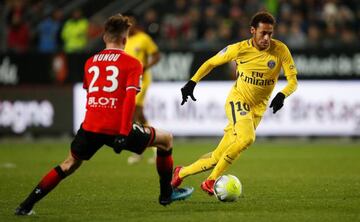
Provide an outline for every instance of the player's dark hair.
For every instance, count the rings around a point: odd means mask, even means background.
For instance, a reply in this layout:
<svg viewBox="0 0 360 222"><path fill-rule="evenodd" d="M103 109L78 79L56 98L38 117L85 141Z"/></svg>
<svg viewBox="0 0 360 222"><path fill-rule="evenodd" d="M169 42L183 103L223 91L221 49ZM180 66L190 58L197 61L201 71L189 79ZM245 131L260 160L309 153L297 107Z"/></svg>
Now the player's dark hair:
<svg viewBox="0 0 360 222"><path fill-rule="evenodd" d="M126 17L131 17L135 19L136 20L138 20L138 16L132 11L127 11L121 14Z"/></svg>
<svg viewBox="0 0 360 222"><path fill-rule="evenodd" d="M104 34L106 38L110 41L115 42L119 40L120 40L122 34L124 34L131 26L130 19L120 14L116 14L108 18L106 22L105 23L105 29Z"/></svg>
<svg viewBox="0 0 360 222"><path fill-rule="evenodd" d="M122 15L128 18L129 18L130 22L131 22L133 27L137 26L137 24L139 20L138 16L132 11L127 11L123 13L122 14Z"/></svg>
<svg viewBox="0 0 360 222"><path fill-rule="evenodd" d="M259 26L259 23L263 23L268 24L275 25L275 18L268 12L264 11L256 13L253 17L252 17L250 22L250 26L256 28Z"/></svg>

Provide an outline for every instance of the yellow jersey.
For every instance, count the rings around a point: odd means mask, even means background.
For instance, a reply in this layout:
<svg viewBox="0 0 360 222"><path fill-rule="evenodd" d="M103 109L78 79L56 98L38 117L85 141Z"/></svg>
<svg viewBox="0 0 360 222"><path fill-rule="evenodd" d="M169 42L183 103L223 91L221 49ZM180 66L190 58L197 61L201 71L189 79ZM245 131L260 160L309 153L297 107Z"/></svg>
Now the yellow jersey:
<svg viewBox="0 0 360 222"><path fill-rule="evenodd" d="M144 66L146 66L148 61L148 57L152 54L157 52L158 51L158 47L157 46L149 35L141 31L140 31L129 37L125 46L125 52L133 56L139 60L142 64Z"/></svg>
<svg viewBox="0 0 360 222"><path fill-rule="evenodd" d="M281 91L286 97L296 90L297 84L296 76L297 72L294 62L289 50L285 44L272 38L269 48L259 51L252 43L252 39L248 39L231 45L229 45L207 61L200 67L191 80L198 82L205 76L215 67L231 61L236 61L237 79L227 99L237 99L244 103L248 104L255 115L262 116L266 109L266 107L272 91L278 79L282 67L289 84Z"/></svg>
<svg viewBox="0 0 360 222"><path fill-rule="evenodd" d="M148 63L148 57L155 53L159 51L157 46L149 35L139 30L138 32L131 36L129 36L128 40L125 46L125 52L135 57L142 63L143 67L146 67ZM144 107L146 93L152 81L150 70L147 68L141 77L141 91L137 94L136 99L136 105Z"/></svg>

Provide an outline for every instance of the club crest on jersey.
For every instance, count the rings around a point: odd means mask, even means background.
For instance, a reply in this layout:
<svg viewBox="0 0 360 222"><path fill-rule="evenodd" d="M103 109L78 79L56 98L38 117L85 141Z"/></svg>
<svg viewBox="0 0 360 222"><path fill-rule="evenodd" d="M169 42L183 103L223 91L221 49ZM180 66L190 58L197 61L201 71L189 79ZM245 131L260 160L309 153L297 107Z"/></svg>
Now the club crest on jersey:
<svg viewBox="0 0 360 222"><path fill-rule="evenodd" d="M274 68L275 66L275 61L271 60L270 61L269 60L267 64L270 69Z"/></svg>

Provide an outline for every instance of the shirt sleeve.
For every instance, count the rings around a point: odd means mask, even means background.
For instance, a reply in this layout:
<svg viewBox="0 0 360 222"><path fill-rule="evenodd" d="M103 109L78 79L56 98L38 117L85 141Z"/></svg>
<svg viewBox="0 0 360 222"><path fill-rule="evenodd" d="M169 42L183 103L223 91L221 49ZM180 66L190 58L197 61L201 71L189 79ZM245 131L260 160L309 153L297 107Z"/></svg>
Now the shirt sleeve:
<svg viewBox="0 0 360 222"><path fill-rule="evenodd" d="M87 60L84 66L84 70L83 83L83 87L84 89L88 89L89 84L88 81L88 62Z"/></svg>
<svg viewBox="0 0 360 222"><path fill-rule="evenodd" d="M123 110L121 119L121 123L120 127L119 132L122 135L128 135L131 129L133 116L135 109L135 99L137 91L140 91L139 83L140 81L140 76L142 73L142 66L141 64L137 59L134 63L134 65L130 71L127 78L126 87L126 92L123 106Z"/></svg>
<svg viewBox="0 0 360 222"><path fill-rule="evenodd" d="M155 42L154 42L150 36L146 35L146 53L149 55L153 54L159 51L157 46Z"/></svg>
<svg viewBox="0 0 360 222"><path fill-rule="evenodd" d="M141 63L138 61L136 61L134 65L131 69L128 74L128 76L126 84L126 90L133 89L137 90L135 91L140 91L140 77L143 71L143 69Z"/></svg>
<svg viewBox="0 0 360 222"><path fill-rule="evenodd" d="M286 45L283 45L284 49L283 47L282 53L283 51L282 60L282 67L284 71L285 76L296 75L297 75L297 70L295 66L295 63L288 48L287 49Z"/></svg>
<svg viewBox="0 0 360 222"><path fill-rule="evenodd" d="M126 91L126 94L123 105L123 110L121 118L121 123L119 131L119 134L127 136L131 130L132 124L133 115L135 110L135 104L136 92L133 90L128 90L130 91Z"/></svg>
<svg viewBox="0 0 360 222"><path fill-rule="evenodd" d="M238 44L232 44L234 45L229 45L223 49L200 66L200 67L191 79L192 81L197 82L198 82L204 77L214 68L221 65L231 61L235 60L238 54Z"/></svg>
<svg viewBox="0 0 360 222"><path fill-rule="evenodd" d="M297 88L297 72L294 61L288 48L284 45L284 49L282 50L283 54L282 59L282 67L284 71L284 74L288 82L284 89L281 91L286 97L292 94Z"/></svg>
<svg viewBox="0 0 360 222"><path fill-rule="evenodd" d="M297 79L296 75L288 75L290 76L286 76L287 80L287 84L283 90L281 92L287 97L293 93L297 88Z"/></svg>

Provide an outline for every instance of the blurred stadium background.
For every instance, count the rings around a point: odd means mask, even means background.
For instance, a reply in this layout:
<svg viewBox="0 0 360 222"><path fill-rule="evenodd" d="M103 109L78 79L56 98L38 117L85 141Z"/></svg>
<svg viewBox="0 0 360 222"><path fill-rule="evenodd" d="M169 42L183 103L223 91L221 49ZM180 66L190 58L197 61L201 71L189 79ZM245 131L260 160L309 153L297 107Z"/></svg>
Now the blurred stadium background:
<svg viewBox="0 0 360 222"><path fill-rule="evenodd" d="M328 170L334 172L324 184L342 174L335 169L349 169L347 177L337 182L348 185L337 190L355 198L351 206L335 217L327 216L325 221L342 220L359 220L359 174L360 96L360 0L318 0L145 0L71 0L0 0L0 164L1 208L11 210L47 169L63 159L66 155L71 137L81 123L84 112L85 93L81 87L84 61L93 53L103 48L101 37L103 21L110 15L131 10L136 14L143 29L154 38L160 49L162 56L160 62L152 69L153 80L146 103L146 114L151 124L174 133L176 142L182 149L175 152L175 163L187 164L196 159L200 154L213 148L226 123L223 108L225 98L235 76L233 64L228 64L214 70L194 91L198 101L180 108L180 88L185 82L204 61L227 45L249 37L248 25L251 15L260 10L269 10L277 19L275 38L280 39L288 45L298 66L299 89L287 100L283 109L277 115L266 114L258 130L258 140L254 146L262 147L274 143L274 152L280 151L284 158L293 157L286 148L305 146L303 152L311 152L318 148L318 160L314 160L314 168L319 169L321 160L337 168ZM74 16L78 16L78 22L85 23L87 28L79 33L75 30L65 32L62 27ZM41 159L30 156L44 157L44 153L50 153L49 158L38 169L25 178L20 168L27 168ZM18 182L22 187L21 196L6 196L4 191L9 191L18 184L4 182L14 180L14 173L22 178ZM64 36L73 36L73 32L84 37L71 47L65 47ZM243 175L236 171L230 171L256 185L246 168L240 171ZM304 221L320 221L315 213L313 217L294 217ZM299 171L309 159L301 157L296 164ZM256 221L266 221L268 214L261 214L260 218L246 217ZM101 153L96 165L101 167L101 160L109 160ZM315 177L329 171L324 168L320 171L313 171ZM297 169L289 170L290 165L284 165L291 177ZM206 202L205 196L195 196L195 200ZM334 149L338 149L334 158L327 157ZM311 190L311 184L320 187L325 185L310 182L307 191ZM273 159L275 165L283 160L281 156ZM260 148L258 153L262 162L262 152L269 152ZM252 166L250 161L245 158L244 166ZM278 88L286 84L282 76ZM6 171L17 166L18 170L13 172ZM291 213L284 220L294 218ZM180 205L180 209L186 209L186 205ZM199 178L192 185L197 186ZM62 219L73 220L70 216ZM214 215L215 219L225 220ZM259 186L260 193L265 191ZM129 175L120 175L129 179ZM26 147L33 149L33 154ZM284 149L277 150L278 145ZM193 203L192 207L200 207ZM190 149L197 150L194 154Z"/></svg>
<svg viewBox="0 0 360 222"><path fill-rule="evenodd" d="M153 69L154 84L151 88L146 106L147 116L154 125L171 131L180 136L219 136L226 121L223 110L224 98L234 77L234 65L228 64L216 69L199 86L196 95L200 97L199 101L181 109L179 105L179 90L182 85L206 59L227 45L249 37L248 25L251 14L259 10L268 10L276 16L277 22L275 37L287 43L293 54L299 73L299 90L287 100L285 108L277 115L266 115L258 131L259 136L343 136L358 137L360 133L360 103L358 95L359 91L360 67L359 41L360 33L360 1L313 0L309 1L253 0L178 0L174 1L156 0L111 1L79 0L72 1L28 0L0 1L1 28L0 37L0 135L21 135L70 134L76 130L82 120L83 108L80 104L84 98L77 86L82 80L84 61L89 55L103 48L101 36L103 22L110 15L131 10L138 15L140 24L146 32L151 35L159 46L162 54L162 59ZM85 24L83 29L63 30L64 22L73 21ZM82 36L72 42L73 36ZM205 130L199 130L200 125Z"/></svg>

